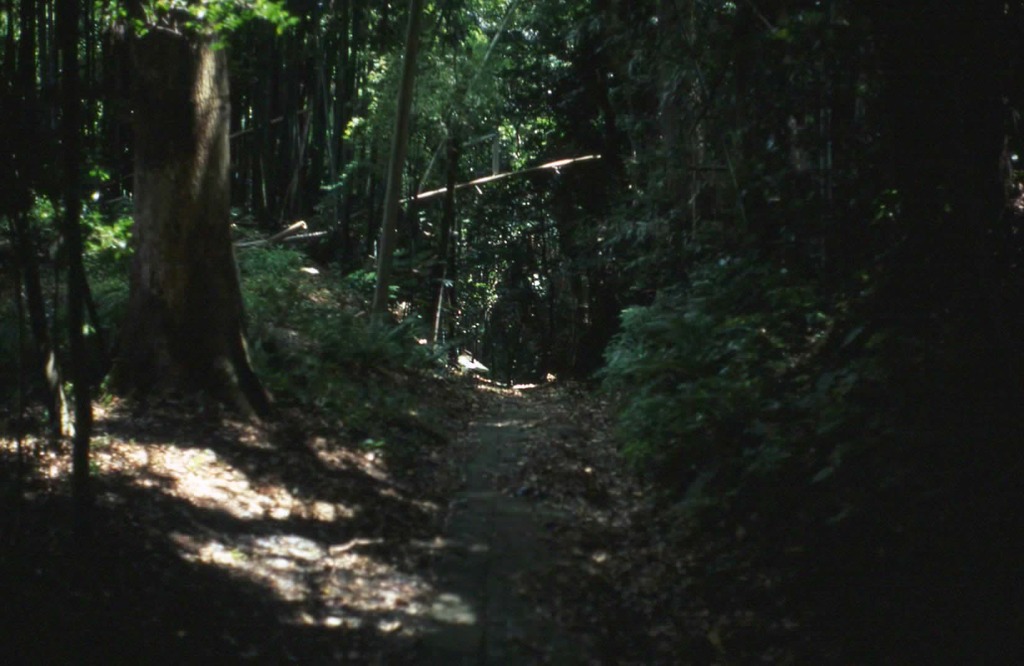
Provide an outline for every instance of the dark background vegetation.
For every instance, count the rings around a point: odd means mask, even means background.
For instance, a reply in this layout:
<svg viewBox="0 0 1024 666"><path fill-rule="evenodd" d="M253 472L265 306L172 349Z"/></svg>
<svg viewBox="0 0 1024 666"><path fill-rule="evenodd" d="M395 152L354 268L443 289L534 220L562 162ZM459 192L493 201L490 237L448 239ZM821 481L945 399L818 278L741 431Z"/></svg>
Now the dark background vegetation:
<svg viewBox="0 0 1024 666"><path fill-rule="evenodd" d="M390 373L438 371L452 350L470 350L499 380L586 379L612 396L624 468L647 481L668 529L730 543L708 572L708 585L734 586L736 572L750 567L781 572L785 584L774 593L806 615L826 657L845 663L994 663L1021 651L1022 433L1024 294L1018 153L1023 7L1017 0L956 3L823 0L631 0L513 2L469 0L427 3L403 196L568 158L599 154L598 159L521 175L404 205L392 297L396 323L384 333L366 323L406 14L403 2L285 0L292 21L247 20L226 33L232 89L232 192L236 239L259 240L302 218L313 235L282 246L237 249L256 371L281 403L342 413L358 437L369 437L397 398L383 388ZM63 192L60 90L68 84L56 48L58 2L0 1L0 267L0 396L9 439L41 427L43 395L37 356L53 346L66 359L68 243L60 224ZM80 26L82 220L89 291L86 334L90 380L101 396L126 298L132 187L132 122L126 24L115 2L83 2ZM4 496L19 493L13 456L5 458ZM33 288L44 308L30 325Z"/></svg>

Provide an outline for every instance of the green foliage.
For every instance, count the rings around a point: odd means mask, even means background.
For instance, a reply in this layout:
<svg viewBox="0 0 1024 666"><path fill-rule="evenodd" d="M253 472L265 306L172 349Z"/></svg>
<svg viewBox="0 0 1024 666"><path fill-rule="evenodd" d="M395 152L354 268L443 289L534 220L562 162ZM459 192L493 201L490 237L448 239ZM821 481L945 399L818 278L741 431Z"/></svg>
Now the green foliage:
<svg viewBox="0 0 1024 666"><path fill-rule="evenodd" d="M199 2L192 0L153 0L142 4L144 19L137 22L135 28L141 35L153 27L162 25L169 16L185 17L184 26L197 32L227 33L235 31L251 20L260 19L269 22L280 33L298 23L298 19L290 14L285 8L285 3L280 0L203 0Z"/></svg>
<svg viewBox="0 0 1024 666"><path fill-rule="evenodd" d="M688 288L662 291L651 306L629 308L622 313L622 329L607 350L603 384L619 401L619 433L629 460L675 492L682 492L701 474L713 474L739 464L759 468L770 467L789 455L771 441L769 424L780 407L778 393L788 372L798 363L798 357L823 339L832 319L823 312L815 290L777 266L750 258L736 259L724 258L697 266Z"/></svg>
<svg viewBox="0 0 1024 666"><path fill-rule="evenodd" d="M129 237L132 221L130 215L108 219L92 201L84 201L82 223L85 231L84 266L100 325L109 330L116 328L124 311L128 295L128 264L130 257ZM66 251L58 232L63 209L49 197L34 196L32 206L28 213L27 225L38 264L38 272L44 296L44 306L51 330L57 333L58 351L65 352L66 348L61 339L67 328L63 284L55 289L54 278L65 279ZM0 392L13 391L17 388L16 370L18 366L18 316L9 282L5 281L0 306L0 381ZM33 349L26 311L20 338L25 351ZM85 332L89 344L97 344L95 322L87 321ZM30 385L37 380L36 369L34 365L24 368ZM54 302L47 297L55 293L59 298ZM30 353L24 360L29 364L33 363ZM89 351L97 352L99 346Z"/></svg>
<svg viewBox="0 0 1024 666"><path fill-rule="evenodd" d="M122 266L126 265L131 255L130 243L133 220L131 216L127 215L110 220L105 219L98 211L86 209L83 220L86 230L84 251L86 255L96 262L115 264Z"/></svg>
<svg viewBox="0 0 1024 666"><path fill-rule="evenodd" d="M129 268L132 253L130 240L133 221L129 213L109 219L96 208L88 205L84 209L83 222L85 229L85 239L83 260L91 293L95 302L101 324L109 330L116 330L126 310L129 288L128 282Z"/></svg>
<svg viewBox="0 0 1024 666"><path fill-rule="evenodd" d="M357 296L363 302L368 303L372 301L373 293L376 280L376 272L373 270L357 270L342 277L342 287L350 291ZM398 285L389 285L389 295L393 298L396 296L399 288Z"/></svg>
<svg viewBox="0 0 1024 666"><path fill-rule="evenodd" d="M366 293L372 285L372 274L345 278L332 268L313 274L302 254L285 248L250 248L240 253L239 264L248 319L253 358L261 378L281 403L311 405L341 416L351 430L374 433L381 414L399 412L412 397L388 388L393 382L380 381L382 377L413 371L424 371L436 366L438 358L417 342L419 322L411 318L392 328L374 327L366 316Z"/></svg>
<svg viewBox="0 0 1024 666"><path fill-rule="evenodd" d="M61 211L57 204L50 197L34 195L32 206L28 213L28 227L34 243L39 250L49 253L53 251L58 237L59 218Z"/></svg>

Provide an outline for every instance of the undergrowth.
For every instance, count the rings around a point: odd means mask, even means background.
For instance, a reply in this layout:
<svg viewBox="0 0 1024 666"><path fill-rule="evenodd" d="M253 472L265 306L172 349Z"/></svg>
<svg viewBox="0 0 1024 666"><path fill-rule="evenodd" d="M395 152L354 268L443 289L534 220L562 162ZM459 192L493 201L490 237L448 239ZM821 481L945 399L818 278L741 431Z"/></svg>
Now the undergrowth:
<svg viewBox="0 0 1024 666"><path fill-rule="evenodd" d="M618 430L628 460L676 498L685 495L699 505L705 498L703 491L713 479L736 478L738 473L762 473L773 470L791 455L780 433L780 416L793 416L783 394L806 358L823 342L834 322L834 314L809 281L793 276L786 268L748 257L722 257L696 266L688 286L660 292L652 305L626 309L622 315L622 328L608 348L603 376L605 388L616 397L619 409Z"/></svg>
<svg viewBox="0 0 1024 666"><path fill-rule="evenodd" d="M406 412L414 405L414 393L401 390L404 375L438 368L438 356L418 342L420 322L409 318L392 327L373 326L359 284L332 268L313 268L301 253L285 248L250 248L239 252L239 265L242 278L252 356L259 375L276 399L284 404L307 405L341 415L350 430L368 435L377 432L381 415Z"/></svg>
<svg viewBox="0 0 1024 666"><path fill-rule="evenodd" d="M875 314L882 301L872 280L858 280L855 289L823 296L814 279L794 274L771 258L751 256L700 261L685 286L662 291L651 305L624 311L621 330L607 350L603 382L617 405L617 433L627 460L649 480L685 543L686 525L701 527L690 534L708 547L703 594L719 598L723 607L741 603L785 604L815 631L802 631L803 638L828 636L832 659L874 664L884 655L901 655L911 663L924 663L947 654L964 660L983 644L990 654L1013 644L1021 626L1019 613L1009 611L1020 597L1011 554L1020 540L1015 509L1021 494L1012 472L993 475L992 470L1020 468L1019 425L1012 415L1016 399L995 362L987 334L973 320L937 319L912 335ZM780 589L761 589L749 582L751 571L762 571L764 580L785 581ZM930 643L904 641L907 632L938 637ZM821 659L816 646L804 645L807 658Z"/></svg>
<svg viewBox="0 0 1024 666"><path fill-rule="evenodd" d="M373 273L360 272L343 276L336 267L313 267L309 259L300 251L279 247L247 247L237 251L252 359L260 377L280 405L306 408L321 415L338 417L352 434L366 438L368 448L380 444L381 423L391 415L408 413L415 405L414 377L440 368L439 355L417 341L423 337L420 321L410 317L394 326L372 326L368 318L368 299L372 293ZM96 317L88 317L86 333L92 359L116 354L117 332L128 302L132 220L130 205L106 210L88 200L84 207L85 244L83 258ZM52 268L60 259L55 228L61 210L40 196L29 218L34 244L39 250L40 274L51 330L62 331L66 328L62 287L54 286L54 277L64 278ZM0 305L0 360L4 403L14 404L20 338L23 358L30 364L31 334L26 312L20 328L11 283L5 282ZM38 382L34 365L23 367L31 402ZM59 353L66 358L66 345L60 344ZM95 376L99 382L103 369L97 366ZM106 397L102 385L97 398Z"/></svg>

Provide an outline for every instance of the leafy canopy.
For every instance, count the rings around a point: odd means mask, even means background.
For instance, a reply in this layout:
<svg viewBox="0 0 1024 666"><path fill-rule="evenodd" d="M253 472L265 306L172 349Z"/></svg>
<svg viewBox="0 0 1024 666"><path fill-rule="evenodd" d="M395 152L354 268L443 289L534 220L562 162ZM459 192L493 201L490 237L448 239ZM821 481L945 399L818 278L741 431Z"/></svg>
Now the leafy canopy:
<svg viewBox="0 0 1024 666"><path fill-rule="evenodd" d="M261 19L275 26L278 34L297 24L298 20L287 11L282 0L151 0L140 4L141 16L135 18L134 27L141 34L152 28L176 29L181 27L195 32L221 34L233 32L249 21L255 19Z"/></svg>

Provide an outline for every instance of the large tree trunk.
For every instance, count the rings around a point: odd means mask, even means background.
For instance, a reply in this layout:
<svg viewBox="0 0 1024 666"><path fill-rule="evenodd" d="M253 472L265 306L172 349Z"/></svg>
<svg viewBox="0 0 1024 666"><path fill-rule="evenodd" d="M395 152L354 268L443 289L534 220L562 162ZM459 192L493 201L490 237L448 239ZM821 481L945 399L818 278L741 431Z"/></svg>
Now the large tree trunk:
<svg viewBox="0 0 1024 666"><path fill-rule="evenodd" d="M250 365L243 335L243 304L230 236L229 163L229 98L225 51L214 47L210 38L153 30L133 44L135 136L134 202L135 210L134 252L129 303L115 378L122 387L142 392L163 388L208 390L250 414L263 414L269 409L269 401Z"/></svg>

